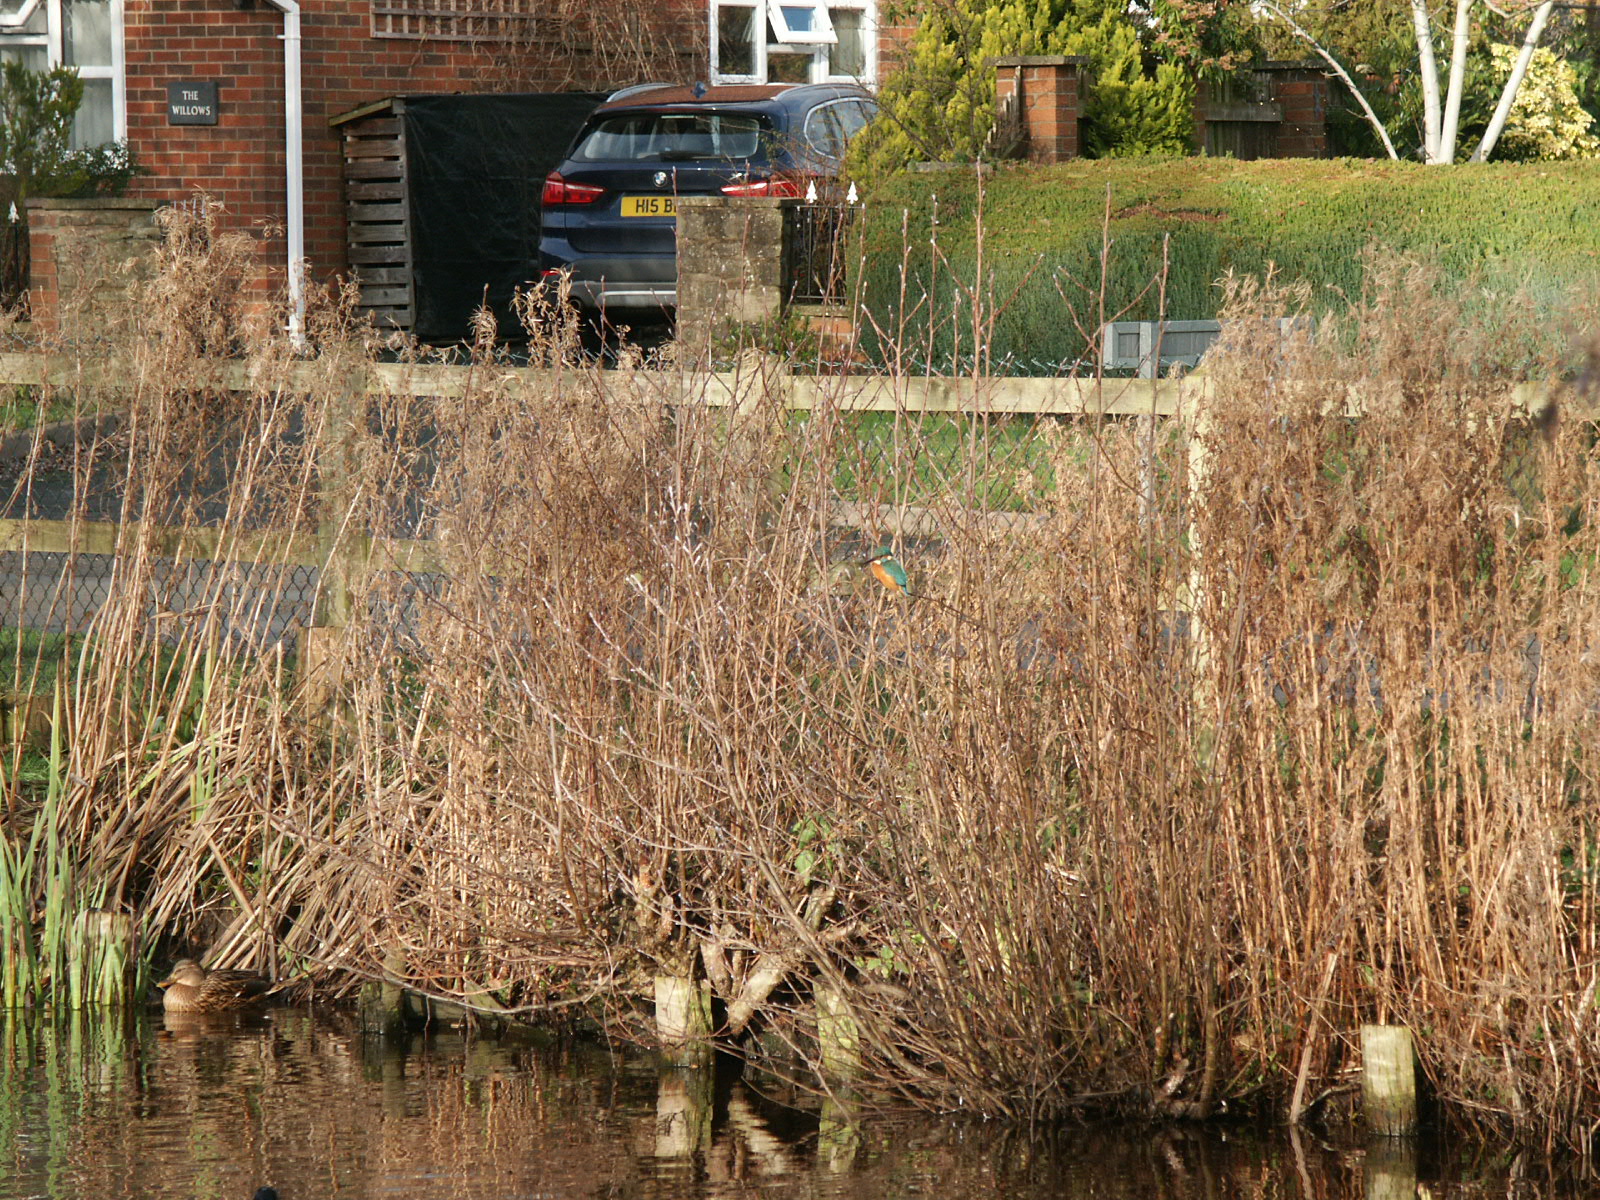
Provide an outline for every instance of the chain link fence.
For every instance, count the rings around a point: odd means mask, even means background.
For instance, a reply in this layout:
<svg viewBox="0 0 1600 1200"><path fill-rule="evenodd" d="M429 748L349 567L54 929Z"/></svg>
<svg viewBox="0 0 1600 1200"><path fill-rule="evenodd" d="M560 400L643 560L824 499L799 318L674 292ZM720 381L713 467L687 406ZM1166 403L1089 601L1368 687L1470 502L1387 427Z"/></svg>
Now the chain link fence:
<svg viewBox="0 0 1600 1200"><path fill-rule="evenodd" d="M852 441L838 453L833 482L838 500L926 506L945 502L992 512L1015 513L1036 510L1046 506L1062 456L1078 457L1090 430L1077 418L1027 414L995 414L991 415L860 413L848 418Z"/></svg>
<svg viewBox="0 0 1600 1200"><path fill-rule="evenodd" d="M182 643L209 622L232 651L258 654L296 650L299 631L313 623L322 571L317 566L251 563L196 559L154 559L141 580L129 580L126 565L112 554L17 551L0 552L0 626L37 633L92 634L110 600L132 584L142 592L140 617L150 638L166 646ZM386 572L374 577L367 601L368 626L395 648L414 650L420 646L419 626L426 603L441 596L445 577L432 573Z"/></svg>

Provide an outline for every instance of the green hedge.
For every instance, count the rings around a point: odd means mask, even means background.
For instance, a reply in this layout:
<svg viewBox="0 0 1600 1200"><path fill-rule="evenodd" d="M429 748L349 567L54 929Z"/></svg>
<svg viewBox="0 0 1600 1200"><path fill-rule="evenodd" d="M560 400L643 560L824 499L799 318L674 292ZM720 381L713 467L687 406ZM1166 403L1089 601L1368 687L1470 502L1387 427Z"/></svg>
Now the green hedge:
<svg viewBox="0 0 1600 1200"><path fill-rule="evenodd" d="M1213 317L1220 301L1219 278L1228 270L1259 275L1273 262L1286 278L1312 283L1314 312L1336 310L1362 289L1368 247L1384 248L1435 262L1449 277L1469 281L1486 304L1522 288L1558 322L1576 289L1600 290L1600 162L1492 164L1443 168L1360 160L1278 160L1251 162L1190 158L1080 161L1047 167L1003 166L981 184L970 170L905 173L870 195L864 223L863 295L874 320L917 364L929 359L935 369L961 368L974 346L970 299L975 289L993 318L988 348L994 362L1018 371L1043 370L1082 358L1089 350L1076 325L1092 326L1099 307L1101 232L1109 195L1112 248L1105 286L1108 313L1129 307L1124 320L1158 316L1158 293L1148 286L1161 267L1163 237L1171 234L1165 315L1176 320ZM869 337L877 354L886 356L886 338ZM984 268L977 270L980 224Z"/></svg>

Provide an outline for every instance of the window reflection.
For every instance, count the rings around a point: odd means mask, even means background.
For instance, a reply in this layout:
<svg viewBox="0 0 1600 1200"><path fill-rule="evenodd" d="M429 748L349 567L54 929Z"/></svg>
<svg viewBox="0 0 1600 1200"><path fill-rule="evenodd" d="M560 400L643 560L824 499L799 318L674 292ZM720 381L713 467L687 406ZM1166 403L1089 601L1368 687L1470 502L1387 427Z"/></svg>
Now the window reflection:
<svg viewBox="0 0 1600 1200"><path fill-rule="evenodd" d="M66 61L78 65L110 66L112 62L111 9L109 0L71 0L65 7L65 21L64 40Z"/></svg>
<svg viewBox="0 0 1600 1200"><path fill-rule="evenodd" d="M817 26L815 9L811 5L801 6L783 5L780 9L784 25L790 30L797 33L813 32Z"/></svg>
<svg viewBox="0 0 1600 1200"><path fill-rule="evenodd" d="M8 23L2 27L4 36L15 36L19 34L42 36L48 34L48 9L42 5L33 11L27 20L18 25ZM13 17L22 11L19 3L10 3L3 8L3 15Z"/></svg>
<svg viewBox="0 0 1600 1200"><path fill-rule="evenodd" d="M40 45L8 45L0 44L0 61L18 61L31 70L46 71L49 65L47 48Z"/></svg>
<svg viewBox="0 0 1600 1200"><path fill-rule="evenodd" d="M866 73L865 13L862 9L832 8L830 12L837 43L828 48L828 75L835 76L863 77Z"/></svg>
<svg viewBox="0 0 1600 1200"><path fill-rule="evenodd" d="M84 79L84 101L75 119L73 135L73 143L78 147L97 146L116 139L113 112L113 87L111 79Z"/></svg>
<svg viewBox="0 0 1600 1200"><path fill-rule="evenodd" d="M809 53L777 52L769 47L767 78L770 83L805 83L810 81L810 68L814 57Z"/></svg>
<svg viewBox="0 0 1600 1200"><path fill-rule="evenodd" d="M14 17L21 12L29 0L0 0L0 17ZM33 18L27 24L33 24Z"/></svg>
<svg viewBox="0 0 1600 1200"><path fill-rule="evenodd" d="M723 5L719 7L717 14L717 51L720 74L749 76L755 74L755 40L757 25L757 11L754 6Z"/></svg>

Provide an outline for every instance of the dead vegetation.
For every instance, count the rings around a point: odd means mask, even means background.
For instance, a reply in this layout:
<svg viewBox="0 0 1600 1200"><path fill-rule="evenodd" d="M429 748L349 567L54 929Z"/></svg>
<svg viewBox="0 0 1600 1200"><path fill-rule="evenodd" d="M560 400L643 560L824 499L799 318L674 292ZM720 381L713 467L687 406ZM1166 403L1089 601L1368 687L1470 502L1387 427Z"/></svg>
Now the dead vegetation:
<svg viewBox="0 0 1600 1200"><path fill-rule="evenodd" d="M726 1039L783 1070L817 1064L813 992L842 996L868 1077L918 1103L1035 1119L1100 1107L1195 1118L1247 1106L1309 1118L1349 1084L1362 1022L1410 1024L1432 1085L1458 1116L1554 1145L1585 1148L1600 1110L1596 989L1596 460L1580 387L1555 419L1531 421L1507 402L1513 375L1559 369L1523 356L1511 303L1495 330L1473 330L1425 269L1399 263L1314 340L1277 332L1290 291L1237 284L1228 338L1207 363L1213 398L1185 441L1112 420L1048 425L1054 484L1033 523L978 520L982 479L958 471L925 496L939 538L896 540L918 599L888 595L858 565L884 531L835 528L835 501L891 513L931 435L910 413L891 418L890 450L868 463L851 414L826 404L799 420L760 387L736 414L686 403L677 373L563 363L520 376L485 342L464 395L361 397L368 345L337 303L312 316L316 359L300 361L270 323L234 325L253 390L201 403L169 382L205 332L171 315L218 309L154 297L126 354L123 536L100 609L70 645L60 823L84 873L111 881L106 905L135 914L154 948L209 949L211 965L252 966L332 988L387 974L415 989L538 1021L599 1013L615 1030L647 1038L650 979L663 973L705 981ZM270 622L310 544L336 557L298 613L325 626L316 638ZM200 525L245 568L176 571L164 525ZM12 812L28 802L12 753ZM77 504L105 485L81 471Z"/></svg>
<svg viewBox="0 0 1600 1200"><path fill-rule="evenodd" d="M479 82L498 90L582 89L603 91L649 80L681 82L706 76L709 30L672 12L673 4L649 0L624 0L601 7L578 0L558 0L539 6L536 18L523 24L521 33L507 37L487 55ZM698 29L698 35L685 41L685 28ZM564 73L552 79L552 66Z"/></svg>

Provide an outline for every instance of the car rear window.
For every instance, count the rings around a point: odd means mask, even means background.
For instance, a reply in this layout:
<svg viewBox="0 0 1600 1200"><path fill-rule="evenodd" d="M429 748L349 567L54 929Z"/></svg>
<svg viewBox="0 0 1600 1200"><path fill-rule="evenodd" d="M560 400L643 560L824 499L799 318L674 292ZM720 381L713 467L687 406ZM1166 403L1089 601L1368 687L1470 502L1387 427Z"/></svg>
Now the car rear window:
<svg viewBox="0 0 1600 1200"><path fill-rule="evenodd" d="M585 133L571 155L572 160L589 162L646 160L687 161L702 159L750 159L759 153L766 122L757 115L708 112L642 112L601 118Z"/></svg>

